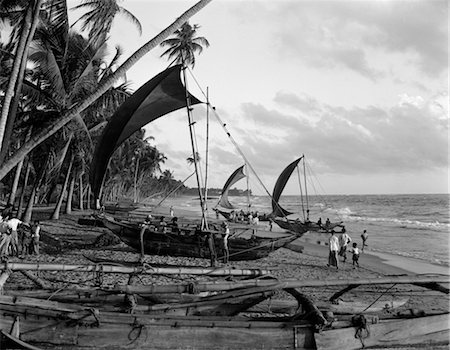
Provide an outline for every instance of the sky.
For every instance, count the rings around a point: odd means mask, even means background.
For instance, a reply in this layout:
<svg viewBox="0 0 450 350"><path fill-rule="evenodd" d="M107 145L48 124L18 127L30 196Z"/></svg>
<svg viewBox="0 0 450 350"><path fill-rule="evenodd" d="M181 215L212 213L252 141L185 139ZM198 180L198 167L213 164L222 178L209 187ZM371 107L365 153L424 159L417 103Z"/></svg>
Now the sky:
<svg viewBox="0 0 450 350"><path fill-rule="evenodd" d="M209 113L209 127L208 186L221 188L231 173L244 163L240 151L255 170L263 185L257 182L255 174L250 174L250 187L255 194L271 193L277 177L288 164L303 154L312 173L307 181L314 181L316 194L368 194L449 193L449 135L448 2L444 0L410 1L373 0L369 1L214 0L189 21L200 26L196 35L206 37L210 44L196 59L196 63L188 77L188 89L203 102L208 91L209 100L240 150L235 148L213 113ZM141 36L132 24L121 19L116 20L110 37L111 46L119 44L124 52L124 59L170 24L197 1L146 1L128 0L120 4L139 18L144 29ZM182 110L163 117L145 127L147 135L155 138L150 142L168 157L162 168L171 170L176 179L182 180L194 170L185 159L192 155L186 113ZM150 52L126 74L134 90L169 66L167 59L160 57L164 50L158 47ZM201 169L205 172L206 124L207 114L203 106L194 110L196 140L202 159ZM284 194L298 194L298 181L292 177ZM196 188L194 176L185 184ZM235 186L246 189L246 181L241 181Z"/></svg>

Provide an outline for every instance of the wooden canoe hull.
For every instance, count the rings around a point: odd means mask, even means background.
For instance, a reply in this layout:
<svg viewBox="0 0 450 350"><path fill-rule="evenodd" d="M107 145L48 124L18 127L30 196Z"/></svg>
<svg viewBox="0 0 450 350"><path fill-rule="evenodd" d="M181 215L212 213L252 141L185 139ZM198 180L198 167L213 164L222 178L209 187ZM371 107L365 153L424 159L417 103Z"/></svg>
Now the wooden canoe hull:
<svg viewBox="0 0 450 350"><path fill-rule="evenodd" d="M144 234L144 253L151 255L176 256L202 258L210 259L210 252L206 235L194 234L183 234L166 233L151 231L147 229ZM233 261L254 260L266 257L272 252L295 240L297 237L295 235L279 239L259 238L248 239L244 238L231 238L228 241L229 253L229 260ZM140 232L141 228L135 224L117 221L105 218L102 218L103 224L117 236L126 244L140 252ZM219 238L215 240L215 248L218 260L223 260L224 250L223 239Z"/></svg>
<svg viewBox="0 0 450 350"><path fill-rule="evenodd" d="M38 301L32 303L27 299L0 297L0 329L9 331L18 317L20 325L20 340L43 349L110 349L114 350L131 349L139 350L158 349L264 349L315 349L312 327L304 323L261 321L248 321L240 319L217 317L160 317L111 312L92 312L85 308L71 306L54 302Z"/></svg>
<svg viewBox="0 0 450 350"><path fill-rule="evenodd" d="M343 321L336 322L335 328L315 333L312 326L302 321L283 321L250 319L226 317L176 317L141 315L113 312L104 312L79 306L29 298L0 296L0 329L7 332L14 327L21 341L45 349L110 349L114 350L131 349L287 349L362 349L361 339L355 338L356 328ZM395 319L383 320L369 326L370 334L362 340L367 347L422 346L426 348L435 345L449 344L449 313L405 319Z"/></svg>
<svg viewBox="0 0 450 350"><path fill-rule="evenodd" d="M443 314L441 315L419 317L407 319L391 320L368 325L369 335L365 337L366 333L362 332L363 336L361 340L355 336L357 328L353 327L338 329L332 329L321 333L315 334L315 338L317 349L321 350L340 349L360 349L363 347L398 347L413 346L428 349L433 347L433 345L448 345L450 337L450 319L449 314Z"/></svg>
<svg viewBox="0 0 450 350"><path fill-rule="evenodd" d="M277 225L286 230L297 233L301 234L305 233L309 231L316 232L329 232L337 227L342 227L342 222L331 223L327 226L323 225L320 226L316 223L311 222L309 223L302 222L298 220L294 220L288 219L289 220L281 219L276 219L272 219Z"/></svg>

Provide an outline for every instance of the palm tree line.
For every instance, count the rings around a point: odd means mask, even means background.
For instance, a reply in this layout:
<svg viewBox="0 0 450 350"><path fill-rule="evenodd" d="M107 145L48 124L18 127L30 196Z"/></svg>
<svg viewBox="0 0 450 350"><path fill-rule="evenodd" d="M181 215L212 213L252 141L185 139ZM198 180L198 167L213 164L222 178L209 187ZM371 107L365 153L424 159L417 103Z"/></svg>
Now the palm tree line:
<svg viewBox="0 0 450 350"><path fill-rule="evenodd" d="M57 202L52 218L58 218L64 195L68 192L65 210L69 214L72 209L72 198L77 199L78 209L89 207L89 169L95 143L108 119L124 100L132 93L126 82L117 83L118 78L148 51L162 42L179 27L188 28L187 20L212 0L201 0L126 60L118 69L113 69L122 56L121 50L116 47L116 55L108 60L105 49L112 20L118 15L124 15L136 25L139 33L141 29L139 21L130 13L118 5L118 0L98 0L82 3L75 8L87 10L77 21L78 30L69 25L67 2L60 0L5 0L0 2L1 28L7 28L0 36L0 101L2 109L0 124L0 176L3 193L9 193L8 203L17 203L18 215L23 215L24 221L29 221L34 203ZM142 130L136 133L121 146L111 160L104 189L105 199L114 200L122 196L129 196L138 186L141 190L140 196L144 198L156 194L162 194L180 185L168 170L161 173L161 166L167 158L148 142L152 138L146 138ZM195 61L192 56L186 55L192 65ZM192 52L199 52L199 48L195 45ZM19 187L28 191L17 191Z"/></svg>

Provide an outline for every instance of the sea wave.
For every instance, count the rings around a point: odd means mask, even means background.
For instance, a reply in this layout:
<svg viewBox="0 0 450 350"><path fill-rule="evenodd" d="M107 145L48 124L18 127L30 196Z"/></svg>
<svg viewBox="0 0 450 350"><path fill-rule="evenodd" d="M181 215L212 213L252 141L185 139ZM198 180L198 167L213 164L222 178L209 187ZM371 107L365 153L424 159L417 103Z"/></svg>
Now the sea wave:
<svg viewBox="0 0 450 350"><path fill-rule="evenodd" d="M371 249L372 251L377 252L387 253L404 257L416 259L443 266L450 267L450 262L448 261L448 257L444 255L440 256L436 255L431 255L426 252L408 252L396 250L384 249Z"/></svg>
<svg viewBox="0 0 450 350"><path fill-rule="evenodd" d="M410 228L426 230L441 231L450 231L450 224L446 223L442 223L438 221L432 222L426 222L415 220L404 219L388 218L381 218L358 216L351 216L346 217L346 221L358 221L378 223L383 223L392 224L397 227L404 228Z"/></svg>

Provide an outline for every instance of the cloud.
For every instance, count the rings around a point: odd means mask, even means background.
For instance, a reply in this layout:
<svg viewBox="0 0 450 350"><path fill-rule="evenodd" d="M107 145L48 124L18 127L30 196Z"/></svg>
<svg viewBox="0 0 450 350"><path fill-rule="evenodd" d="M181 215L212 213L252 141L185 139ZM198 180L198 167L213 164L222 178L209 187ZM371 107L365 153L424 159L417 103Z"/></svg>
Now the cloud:
<svg viewBox="0 0 450 350"><path fill-rule="evenodd" d="M298 110L289 114L266 109L260 104L245 104L242 108L245 120L258 120L260 127L259 133L247 133L248 150L258 150L260 156L254 151L250 153L257 161L257 166L274 174L285 164L304 153L310 161L317 166L317 171L323 173L364 174L398 173L415 171L422 169L442 168L448 166L448 121L445 107L438 101L445 96L439 95L432 99L427 100L419 96L414 97L405 95L399 96L399 104L386 109L370 106L362 108L345 108L326 105L304 95L298 96L283 94L277 94L276 99L284 102L292 107L296 106ZM319 118L313 122L301 116L311 111L312 105ZM277 138L266 137L271 134L271 126L276 125L277 131L285 136ZM277 167L273 167L273 162L279 163ZM267 162L268 158L274 161Z"/></svg>
<svg viewBox="0 0 450 350"><path fill-rule="evenodd" d="M266 14L274 21L272 34L281 58L290 60L295 57L317 68L346 68L370 79L375 80L389 73L378 66L380 60L391 62L398 60L400 53L403 64L412 65L428 76L437 77L448 70L448 2L443 0L435 1L342 1L326 2L318 1L313 3L295 2L279 3Z"/></svg>

